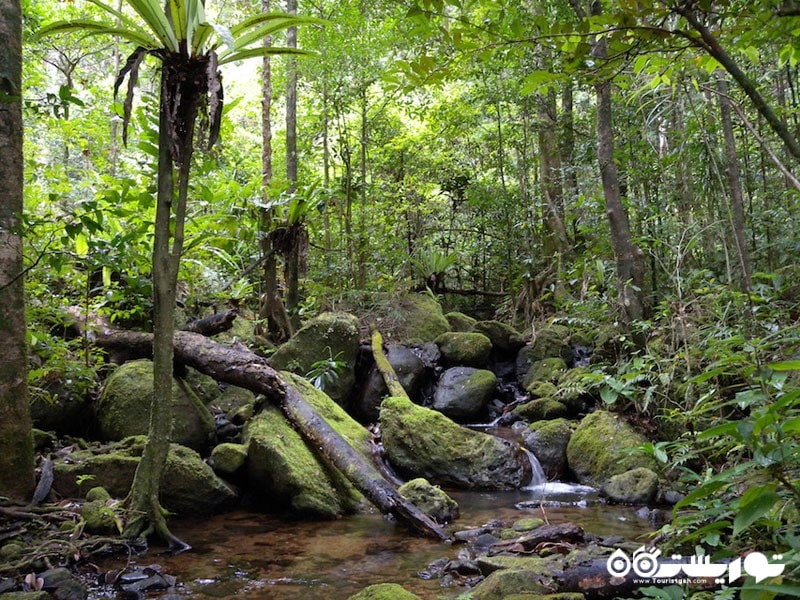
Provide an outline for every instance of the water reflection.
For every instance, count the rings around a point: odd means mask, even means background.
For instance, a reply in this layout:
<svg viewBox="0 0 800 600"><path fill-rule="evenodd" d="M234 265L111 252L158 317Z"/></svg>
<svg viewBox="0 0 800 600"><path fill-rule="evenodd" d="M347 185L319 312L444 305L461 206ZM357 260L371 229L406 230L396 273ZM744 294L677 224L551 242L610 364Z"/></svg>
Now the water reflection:
<svg viewBox="0 0 800 600"><path fill-rule="evenodd" d="M458 547L410 536L377 513L356 515L333 521L294 521L256 512L238 511L198 521L176 521L172 523L173 532L193 546L193 551L176 556L146 556L139 559L142 564L158 562L171 574L177 576L183 587L178 592L197 598L219 598L236 596L243 600L324 598L328 600L344 599L374 582L396 582L423 598L453 598L465 590L457 587L441 588L439 580L423 580L416 574L437 558L455 558ZM649 532L648 523L636 517L634 508L591 504L587 507L547 506L537 503L536 489L498 493L450 492L460 505L462 518L448 528L453 531L479 526L495 518L510 522L524 517L539 516L551 523L571 521L600 536L621 535L631 540Z"/></svg>

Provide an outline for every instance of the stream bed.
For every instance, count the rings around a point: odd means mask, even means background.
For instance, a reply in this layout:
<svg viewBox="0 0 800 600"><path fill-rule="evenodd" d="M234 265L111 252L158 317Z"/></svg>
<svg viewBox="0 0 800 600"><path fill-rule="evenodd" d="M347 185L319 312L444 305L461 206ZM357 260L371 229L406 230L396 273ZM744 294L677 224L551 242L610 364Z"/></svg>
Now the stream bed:
<svg viewBox="0 0 800 600"><path fill-rule="evenodd" d="M410 535L378 513L360 514L331 521L294 521L259 512L241 510L195 521L177 520L170 522L173 532L193 547L191 551L174 556L157 554L156 549L133 561L140 566L157 563L178 580L177 593L199 599L236 597L242 600L278 599L283 600L343 600L372 583L397 582L423 599L454 598L468 588L456 586L442 587L439 579L424 579L417 575L436 559L455 558L462 545L450 545ZM541 517L553 524L572 522L595 534L603 536L622 536L629 541L644 541L653 527L636 515L636 508L602 504L586 496L586 490L571 484L550 483L552 496L546 486L507 492L448 492L460 505L461 517L447 528L451 532L479 526L497 518L509 524L524 517Z"/></svg>

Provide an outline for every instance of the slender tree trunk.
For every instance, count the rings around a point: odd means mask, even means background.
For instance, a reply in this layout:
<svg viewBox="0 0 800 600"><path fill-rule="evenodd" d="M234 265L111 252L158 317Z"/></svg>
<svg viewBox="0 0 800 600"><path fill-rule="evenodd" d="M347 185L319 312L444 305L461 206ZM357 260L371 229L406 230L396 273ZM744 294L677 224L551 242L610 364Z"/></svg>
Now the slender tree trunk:
<svg viewBox="0 0 800 600"><path fill-rule="evenodd" d="M128 502L128 521L124 533L128 537L144 536L154 531L174 549L185 549L189 547L170 533L159 500L160 483L168 453L172 426L173 336L175 329L175 315L177 279L184 239L185 214L194 141L194 131L200 100L208 92L205 88L207 61L187 59L181 55L169 55L163 60L161 80L157 201L152 271L154 286L154 339L153 344L154 392L151 404L147 443L134 477Z"/></svg>
<svg viewBox="0 0 800 600"><path fill-rule="evenodd" d="M622 202L617 165L614 158L614 142L611 80L602 77L595 85L597 100L597 152L607 214L615 257L619 292L619 303L624 322L630 326L633 322L644 319L643 287L644 283L644 254L632 241L627 211ZM594 42L593 55L601 63L607 58L607 46L605 38L599 38ZM601 6L599 2L593 2L592 9L594 15L600 14ZM640 346L644 340L636 340Z"/></svg>
<svg viewBox="0 0 800 600"><path fill-rule="evenodd" d="M294 194L297 188L298 172L297 139L297 60L292 56L288 56L287 61L286 120L286 160L287 178L290 194ZM291 235L293 241L285 259L286 307L289 313L292 326L295 331L300 325L300 318L298 310L300 301L299 292L300 262L300 249L295 242L299 241L302 236ZM287 48L297 48L297 27L289 27L287 31ZM286 6L287 14L297 15L297 0L286 0ZM297 226L303 227L301 223Z"/></svg>
<svg viewBox="0 0 800 600"><path fill-rule="evenodd" d="M263 260L263 291L259 313L260 324L258 330L261 335L268 334L273 341L280 343L292 336L292 329L289 319L280 297L278 281L277 258L273 232L275 226L274 211L266 206L268 199L268 193L273 174L272 157L272 131L271 110L272 90L271 67L271 56L264 56L262 62L262 178L261 193L263 206L260 210L259 219L260 243ZM271 9L271 0L262 0L262 13L269 13ZM271 36L267 36L264 40L265 47L272 46Z"/></svg>
<svg viewBox="0 0 800 600"><path fill-rule="evenodd" d="M722 73L717 73L717 79L718 101L725 145L726 167L728 185L730 197L730 213L734 240L740 264L741 273L740 284L743 292L748 292L751 288L751 269L749 252L747 244L743 194L734 132L731 113L731 102L728 92L727 84Z"/></svg>
<svg viewBox="0 0 800 600"><path fill-rule="evenodd" d="M561 176L562 165L557 135L558 127L556 112L556 98L554 89L546 93L538 95L536 103L541 176L540 180L541 188L547 210L548 231L545 240L545 255L553 255L557 253L564 255L569 253L570 245L563 218L564 211L563 202L563 190Z"/></svg>
<svg viewBox="0 0 800 600"><path fill-rule="evenodd" d="M28 397L26 330L23 277L21 218L23 207L23 153L22 86L21 77L22 65L21 42L22 14L19 0L0 0L0 131L0 146L3 150L3 158L0 162L0 244L0 466L0 494L19 501L30 499L34 486L34 453Z"/></svg>
<svg viewBox="0 0 800 600"><path fill-rule="evenodd" d="M560 127L561 134L560 147L565 197L568 204L575 201L578 195L578 184L576 167L574 163L575 141L574 107L573 94L573 81L566 81L562 89L561 103L562 111Z"/></svg>
<svg viewBox="0 0 800 600"><path fill-rule="evenodd" d="M330 173L331 169L329 129L329 110L328 83L326 78L323 82L322 101L322 124L323 146L323 182L326 195L326 199L330 191ZM324 249L328 254L332 249L332 240L329 207L326 207L323 213L324 237Z"/></svg>
<svg viewBox="0 0 800 600"><path fill-rule="evenodd" d="M368 120L367 90L366 83L360 92L360 139L359 143L360 157L359 173L360 177L359 197L360 203L360 230L358 235L356 259L357 263L355 288L362 289L366 286L366 264L367 258L366 253L367 241L371 228L368 222L371 213L367 209L367 160L368 138Z"/></svg>

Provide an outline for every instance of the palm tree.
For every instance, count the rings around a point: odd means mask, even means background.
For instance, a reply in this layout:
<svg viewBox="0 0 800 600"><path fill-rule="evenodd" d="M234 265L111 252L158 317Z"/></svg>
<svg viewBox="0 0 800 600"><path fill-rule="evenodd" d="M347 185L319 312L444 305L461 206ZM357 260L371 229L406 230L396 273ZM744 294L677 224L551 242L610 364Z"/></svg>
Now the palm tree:
<svg viewBox="0 0 800 600"><path fill-rule="evenodd" d="M173 367L174 308L178 269L183 248L185 213L196 133L205 138L205 145L210 148L218 137L222 112L223 90L219 66L246 58L278 54L304 54L296 49L254 46L266 36L288 27L320 20L277 13L258 14L230 28L208 22L205 13L205 0L166 0L162 8L162 0L125 0L124 4L133 11L119 11L99 0L87 0L101 9L110 22L83 19L57 22L44 27L40 36L75 30L90 35L112 35L136 45L115 81L115 95L127 76L128 83L123 112L123 138L125 142L134 90L140 67L148 55L161 61L158 155L157 201L152 268L154 284L154 389L147 442L126 502L127 518L123 534L128 537L144 537L154 531L175 550L189 549L187 545L170 533L158 496L171 436L171 398Z"/></svg>

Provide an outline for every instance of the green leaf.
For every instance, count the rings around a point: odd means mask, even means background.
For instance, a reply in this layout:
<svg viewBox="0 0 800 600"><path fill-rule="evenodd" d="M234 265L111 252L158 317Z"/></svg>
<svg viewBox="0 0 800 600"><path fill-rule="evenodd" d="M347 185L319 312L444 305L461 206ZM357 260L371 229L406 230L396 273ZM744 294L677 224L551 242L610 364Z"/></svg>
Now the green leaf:
<svg viewBox="0 0 800 600"><path fill-rule="evenodd" d="M104 266L102 269L102 277L103 285L106 289L110 287L112 282L111 279L112 272L109 266Z"/></svg>
<svg viewBox="0 0 800 600"><path fill-rule="evenodd" d="M254 48L238 51L232 54L227 55L224 59L219 59L219 64L221 65L236 61L257 57L277 55L292 55L307 56L313 53L298 49L283 47L270 47L266 48L262 47L260 48Z"/></svg>
<svg viewBox="0 0 800 600"><path fill-rule="evenodd" d="M744 600L746 592L765 592L772 593L780 597L800 597L800 586L781 584L762 584L751 583L743 585L742 589L742 597ZM758 596L753 596L751 597L764 598L763 594Z"/></svg>
<svg viewBox="0 0 800 600"><path fill-rule="evenodd" d="M698 500L708 497L715 493L719 490L731 486L734 482L725 480L712 480L705 483L686 496L677 503L674 507L679 508L690 505Z"/></svg>
<svg viewBox="0 0 800 600"><path fill-rule="evenodd" d="M178 41L172 27L166 14L162 8L160 0L127 0L129 4L134 10L144 21L165 48L170 51L176 53L180 50Z"/></svg>
<svg viewBox="0 0 800 600"><path fill-rule="evenodd" d="M732 435L738 432L737 427L737 422L728 422L723 424L713 427L698 434L697 439L700 440L704 440L713 437Z"/></svg>
<svg viewBox="0 0 800 600"><path fill-rule="evenodd" d="M76 254L80 257L86 256L89 250L88 241L86 237L83 233L80 233L75 236L75 242Z"/></svg>
<svg viewBox="0 0 800 600"><path fill-rule="evenodd" d="M768 485L752 487L743 495L739 502L739 511L734 520L733 535L735 537L759 519L768 513L776 503L780 500L780 496L776 493L774 484L766 484Z"/></svg>
<svg viewBox="0 0 800 600"><path fill-rule="evenodd" d="M38 33L38 37L46 37L57 33L80 32L90 35L100 35L117 36L125 40L146 48L156 48L160 45L157 39L148 35L146 31L142 29L128 29L116 27L112 27L102 23L88 20L74 20L70 21L59 21L43 26Z"/></svg>
<svg viewBox="0 0 800 600"><path fill-rule="evenodd" d="M778 361L770 363L766 366L773 371L791 371L800 370L800 360L790 360L788 361Z"/></svg>

